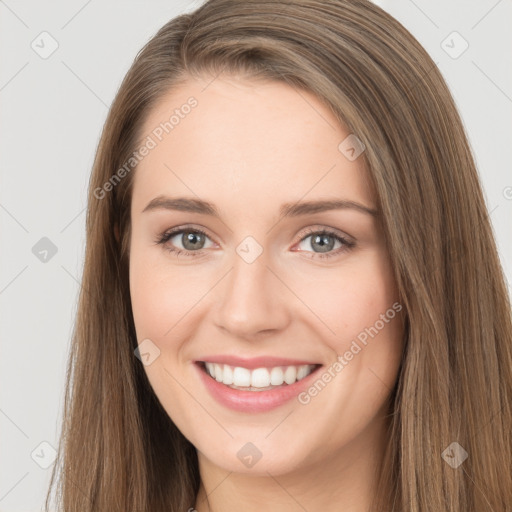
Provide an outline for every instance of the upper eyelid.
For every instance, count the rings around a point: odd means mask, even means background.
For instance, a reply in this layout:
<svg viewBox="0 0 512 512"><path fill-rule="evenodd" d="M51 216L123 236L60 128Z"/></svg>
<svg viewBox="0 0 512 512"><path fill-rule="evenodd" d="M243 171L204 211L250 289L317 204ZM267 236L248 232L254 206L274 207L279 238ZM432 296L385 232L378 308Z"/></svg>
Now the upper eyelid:
<svg viewBox="0 0 512 512"><path fill-rule="evenodd" d="M184 232L197 232L203 234L209 238L213 241L215 241L215 237L210 236L207 229L203 227L198 228L193 226L180 226L168 229L163 232L160 236L160 238L166 238L169 240L173 237Z"/></svg>
<svg viewBox="0 0 512 512"><path fill-rule="evenodd" d="M308 236L318 233L325 233L352 241L353 239L355 242L355 238L342 231L336 228L324 227L326 226L318 228L319 227L310 227L306 228L306 231L301 234L301 240Z"/></svg>

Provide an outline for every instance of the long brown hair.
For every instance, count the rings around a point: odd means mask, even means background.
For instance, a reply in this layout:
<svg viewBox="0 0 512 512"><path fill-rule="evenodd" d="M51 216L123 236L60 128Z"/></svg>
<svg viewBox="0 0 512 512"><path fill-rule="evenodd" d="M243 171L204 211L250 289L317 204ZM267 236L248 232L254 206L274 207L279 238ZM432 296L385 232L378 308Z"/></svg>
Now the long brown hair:
<svg viewBox="0 0 512 512"><path fill-rule="evenodd" d="M365 144L364 162L374 185L395 276L406 315L405 350L396 385L391 395L389 440L372 511L512 511L512 328L510 303L474 161L462 123L446 84L428 53L400 23L368 0L210 0L193 12L176 17L161 28L136 57L113 102L98 147L89 186L84 269L68 369L61 441L47 499L47 506L54 486L58 504L66 512L106 511L185 511L194 506L199 480L196 450L169 418L150 387L140 360L133 355L137 344L130 301L128 272L131 190L136 166L126 167L144 136L140 128L154 104L187 77L229 73L284 82L292 87L313 92L333 111L340 123ZM455 468L447 459L462 448L469 456Z"/></svg>

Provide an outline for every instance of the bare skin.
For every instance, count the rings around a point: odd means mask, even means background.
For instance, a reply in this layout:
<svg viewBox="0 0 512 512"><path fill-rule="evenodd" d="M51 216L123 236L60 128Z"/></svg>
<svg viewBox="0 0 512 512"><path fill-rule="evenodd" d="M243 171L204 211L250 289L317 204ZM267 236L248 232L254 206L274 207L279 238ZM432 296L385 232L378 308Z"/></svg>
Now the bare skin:
<svg viewBox="0 0 512 512"><path fill-rule="evenodd" d="M348 207L282 218L279 208L285 203L343 199L376 210L376 203L361 156L351 161L337 147L349 134L314 95L279 82L258 82L222 75L213 81L192 79L167 95L151 112L141 133L146 136L192 95L199 102L142 160L135 172L131 214L130 289L138 342L149 338L161 353L145 370L155 392L171 419L197 449L202 484L195 505L197 512L274 511L367 512L375 486L375 472L385 447L386 401L397 379L402 347L403 327L397 291L378 217L360 209ZM256 413L233 410L216 401L206 389L194 362L207 354L232 354L246 358L267 355L322 363L319 376L331 369L331 380L320 391L291 400L271 410ZM215 204L220 216L161 208L143 211L150 201L160 195L200 199ZM235 249L250 235L263 252L249 264ZM250 441L261 454L260 460L249 468L236 455ZM195 247L182 245L186 235L198 227L207 233ZM316 235L326 229L335 232L323 240L333 247L324 253ZM185 229L159 245L156 240L174 227ZM339 356L344 358L343 370L332 369ZM185 251L178 256L170 248Z"/></svg>

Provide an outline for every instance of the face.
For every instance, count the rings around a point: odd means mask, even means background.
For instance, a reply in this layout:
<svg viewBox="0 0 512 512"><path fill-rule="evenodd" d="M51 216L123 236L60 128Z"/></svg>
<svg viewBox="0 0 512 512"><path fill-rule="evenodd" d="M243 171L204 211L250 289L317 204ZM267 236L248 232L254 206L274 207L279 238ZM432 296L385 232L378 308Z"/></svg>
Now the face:
<svg viewBox="0 0 512 512"><path fill-rule="evenodd" d="M137 339L145 358L144 368L157 397L175 424L197 449L201 459L229 471L279 475L338 457L348 460L356 455L355 449L377 439L387 399L396 381L402 347L402 315L383 235L362 157L355 158L353 137L342 143L351 134L340 126L333 114L313 95L279 82L259 82L223 76L213 80L192 79L171 92L149 114L142 131L149 149L135 171L131 210L130 289ZM172 128L165 124L175 112Z"/></svg>

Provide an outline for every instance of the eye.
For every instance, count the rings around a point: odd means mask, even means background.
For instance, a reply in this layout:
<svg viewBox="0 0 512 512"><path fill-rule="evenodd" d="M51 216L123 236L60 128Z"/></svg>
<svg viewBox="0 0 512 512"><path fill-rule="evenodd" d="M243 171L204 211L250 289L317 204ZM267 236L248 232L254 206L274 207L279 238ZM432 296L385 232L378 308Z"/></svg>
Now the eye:
<svg viewBox="0 0 512 512"><path fill-rule="evenodd" d="M202 250L209 247L205 247L205 241L209 238L203 230L196 228L177 228L166 232L157 239L155 243L163 245L172 242L165 248L176 255L184 254L194 257L203 254ZM178 247L180 243L183 247ZM174 242L173 239L177 239Z"/></svg>
<svg viewBox="0 0 512 512"><path fill-rule="evenodd" d="M333 230L327 229L309 228L306 232L306 236L303 236L299 245L302 244L314 250L315 254L311 256L313 259L318 258L326 258L338 255L353 248L356 244ZM338 242L338 250L332 252L332 250ZM306 242L309 238L310 242Z"/></svg>
<svg viewBox="0 0 512 512"><path fill-rule="evenodd" d="M315 228L309 228L303 235L298 245L300 251L308 252L307 247L313 249L313 254L309 257L314 259L318 258L322 259L338 255L353 248L355 243L335 231L325 228L321 229ZM183 254L192 257L199 256L204 254L203 250L210 248L204 244L208 240L212 241L205 231L198 228L194 228L178 227L168 231L159 236L155 242L162 245L166 246L166 250L178 256ZM333 251L337 243L338 245L337 250ZM300 247L302 243L306 247ZM305 241L311 239L308 243Z"/></svg>

